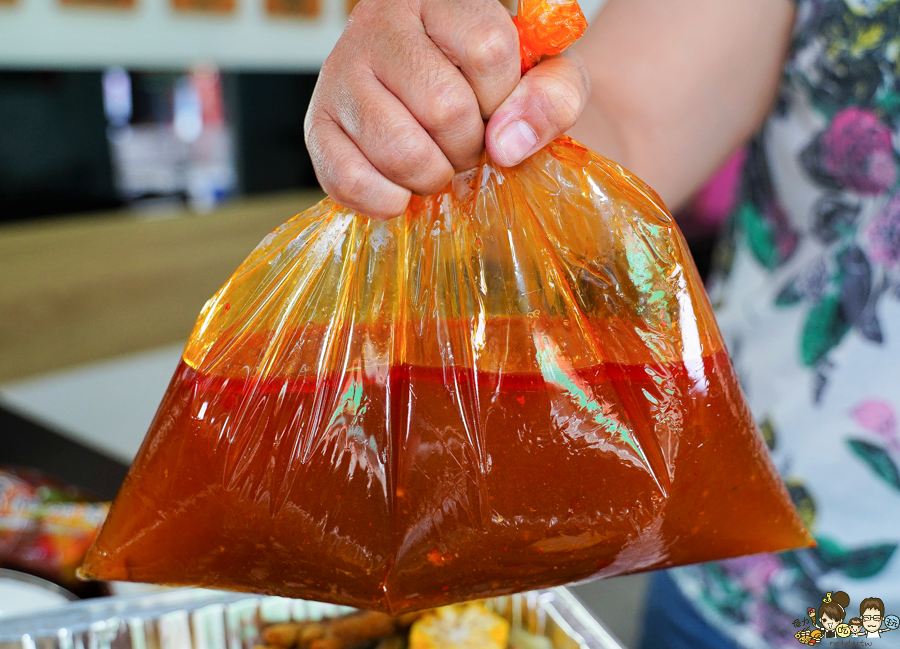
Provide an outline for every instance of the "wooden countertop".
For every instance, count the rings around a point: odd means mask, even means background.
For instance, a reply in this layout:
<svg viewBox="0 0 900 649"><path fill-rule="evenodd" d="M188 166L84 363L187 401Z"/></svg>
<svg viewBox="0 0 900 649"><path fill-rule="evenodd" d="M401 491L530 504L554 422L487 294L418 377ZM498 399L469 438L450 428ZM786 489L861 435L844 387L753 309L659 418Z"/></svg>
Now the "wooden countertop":
<svg viewBox="0 0 900 649"><path fill-rule="evenodd" d="M16 223L0 227L0 382L186 340L203 304L220 287L267 232L324 197L320 191L308 191L237 200L206 215L176 210L163 213L120 212L74 216L29 223Z"/></svg>

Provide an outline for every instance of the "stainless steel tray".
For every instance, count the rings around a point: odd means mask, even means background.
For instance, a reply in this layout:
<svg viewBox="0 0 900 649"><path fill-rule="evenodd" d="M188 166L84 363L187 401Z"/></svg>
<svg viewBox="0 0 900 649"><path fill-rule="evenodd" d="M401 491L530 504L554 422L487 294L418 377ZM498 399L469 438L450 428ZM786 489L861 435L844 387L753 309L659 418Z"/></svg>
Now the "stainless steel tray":
<svg viewBox="0 0 900 649"><path fill-rule="evenodd" d="M179 589L158 593L87 600L49 611L0 619L0 649L252 649L258 643L260 630L265 624L295 620L318 619L352 612L352 608L314 602L198 589ZM496 598L487 601L489 607L509 620L515 626L548 638L555 649L625 649L611 633L565 587Z"/></svg>

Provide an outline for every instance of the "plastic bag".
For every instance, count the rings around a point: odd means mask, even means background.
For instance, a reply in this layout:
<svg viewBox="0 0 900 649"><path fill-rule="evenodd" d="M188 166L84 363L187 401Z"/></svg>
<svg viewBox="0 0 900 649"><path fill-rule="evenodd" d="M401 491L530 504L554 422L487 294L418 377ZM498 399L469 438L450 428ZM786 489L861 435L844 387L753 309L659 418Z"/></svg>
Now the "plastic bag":
<svg viewBox="0 0 900 649"><path fill-rule="evenodd" d="M610 575L806 545L810 542L753 424L683 239L654 191L621 168L563 136L514 169L496 168L487 160L437 195L413 199L404 217L378 224L326 200L270 233L217 294L205 305L156 418L82 573L93 577L227 588L322 600L395 612ZM571 4L547 2L536 13L571 10ZM524 40L549 30L519 28Z"/></svg>

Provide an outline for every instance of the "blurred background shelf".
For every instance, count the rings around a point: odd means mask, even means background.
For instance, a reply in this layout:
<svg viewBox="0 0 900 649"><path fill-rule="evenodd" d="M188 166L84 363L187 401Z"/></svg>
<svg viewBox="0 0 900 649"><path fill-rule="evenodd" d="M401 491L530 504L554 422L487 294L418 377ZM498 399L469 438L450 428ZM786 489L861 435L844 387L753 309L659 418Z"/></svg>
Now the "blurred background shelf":
<svg viewBox="0 0 900 649"><path fill-rule="evenodd" d="M23 377L186 340L202 305L224 282L267 232L324 197L317 190L240 199L208 214L193 214L184 209L145 213L106 213L0 226L0 317L0 383Z"/></svg>

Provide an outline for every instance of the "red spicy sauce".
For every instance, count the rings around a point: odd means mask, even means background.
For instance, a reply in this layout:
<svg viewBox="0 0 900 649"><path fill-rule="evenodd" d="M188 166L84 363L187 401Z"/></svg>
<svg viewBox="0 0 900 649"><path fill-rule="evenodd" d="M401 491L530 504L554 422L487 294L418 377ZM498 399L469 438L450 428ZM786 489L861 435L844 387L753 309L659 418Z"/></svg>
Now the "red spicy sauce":
<svg viewBox="0 0 900 649"><path fill-rule="evenodd" d="M465 599L561 584L599 574L610 575L806 545L810 543L745 408L727 354L720 352L693 365L603 365L581 370L542 366L541 374L504 374L399 366L379 378L356 372L323 380L218 378L201 374L181 363L150 431L82 573L89 577L235 589L330 601L397 612Z"/></svg>

